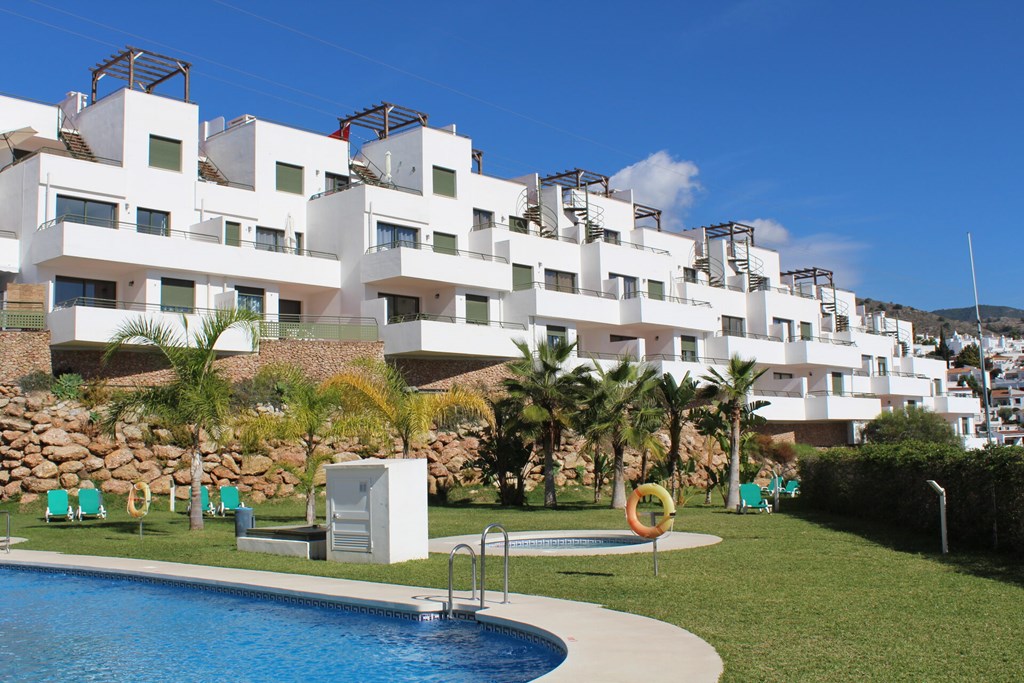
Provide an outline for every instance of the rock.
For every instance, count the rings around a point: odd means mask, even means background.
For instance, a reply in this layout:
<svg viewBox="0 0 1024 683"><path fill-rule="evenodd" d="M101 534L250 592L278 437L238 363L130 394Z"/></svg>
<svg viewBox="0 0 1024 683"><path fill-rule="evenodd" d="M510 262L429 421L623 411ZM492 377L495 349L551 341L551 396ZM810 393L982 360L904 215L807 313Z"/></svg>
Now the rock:
<svg viewBox="0 0 1024 683"><path fill-rule="evenodd" d="M80 480L78 485L80 489L94 489L95 485L92 481L88 480Z"/></svg>
<svg viewBox="0 0 1024 683"><path fill-rule="evenodd" d="M111 477L110 471L106 469L100 469L93 472L89 473L89 477L94 480L101 481L105 481L110 479Z"/></svg>
<svg viewBox="0 0 1024 683"><path fill-rule="evenodd" d="M105 467L110 470L114 470L125 465L133 460L134 456L131 450L125 448L121 448L108 454L104 459Z"/></svg>
<svg viewBox="0 0 1024 683"><path fill-rule="evenodd" d="M49 461L43 461L32 469L32 475L38 478L45 479L50 479L55 477L60 473L57 465Z"/></svg>
<svg viewBox="0 0 1024 683"><path fill-rule="evenodd" d="M71 440L76 444L88 448L92 442L91 438L85 434L81 433L71 433L70 436Z"/></svg>
<svg viewBox="0 0 1024 683"><path fill-rule="evenodd" d="M46 394L42 392L33 392L25 397L25 401L26 409L30 411L40 411L44 406L44 399Z"/></svg>
<svg viewBox="0 0 1024 683"><path fill-rule="evenodd" d="M27 493L22 496L20 502L21 507L26 507L36 502L39 498L39 494L33 494Z"/></svg>
<svg viewBox="0 0 1024 683"><path fill-rule="evenodd" d="M43 455L56 462L63 462L71 460L80 460L89 457L90 453L88 449L83 446L74 444L65 446L48 446L43 449Z"/></svg>
<svg viewBox="0 0 1024 683"><path fill-rule="evenodd" d="M91 472L104 467L105 463L103 459L95 456L90 456L81 461L85 467L86 470Z"/></svg>
<svg viewBox="0 0 1024 683"><path fill-rule="evenodd" d="M121 433L125 441L131 447L141 447L145 445L144 440L144 434L142 429L139 425L133 424L128 424L123 426Z"/></svg>
<svg viewBox="0 0 1024 683"><path fill-rule="evenodd" d="M22 459L22 464L27 467L32 468L38 466L43 460L41 454L37 453L31 453L26 455Z"/></svg>
<svg viewBox="0 0 1024 683"><path fill-rule="evenodd" d="M226 454L222 457L221 462L222 466L226 468L236 475L240 474L241 470L238 464L235 460L233 456L229 454Z"/></svg>
<svg viewBox="0 0 1024 683"><path fill-rule="evenodd" d="M0 429L21 432L28 432L32 430L33 424L28 420L20 418L23 412L17 415L10 412L11 406L8 406L7 415L0 417Z"/></svg>
<svg viewBox="0 0 1024 683"><path fill-rule="evenodd" d="M167 495L170 491L170 483L173 478L169 475L162 475L152 480L149 484L152 493L158 495Z"/></svg>
<svg viewBox="0 0 1024 683"><path fill-rule="evenodd" d="M128 463L120 467L111 471L111 476L116 479L133 482L140 478L140 473L134 463Z"/></svg>
<svg viewBox="0 0 1024 683"><path fill-rule="evenodd" d="M101 435L91 441L88 445L89 450L95 455L101 457L105 456L117 448L117 444L116 441L107 435Z"/></svg>
<svg viewBox="0 0 1024 683"><path fill-rule="evenodd" d="M283 462L295 466L302 466L305 461L305 454L303 449L293 446L286 446L270 450L270 458L276 462Z"/></svg>
<svg viewBox="0 0 1024 683"><path fill-rule="evenodd" d="M40 493L59 488L59 482L54 478L42 479L30 477L21 482L23 490L31 492Z"/></svg>
<svg viewBox="0 0 1024 683"><path fill-rule="evenodd" d="M10 475L12 479L16 480L20 480L30 476L31 472L30 468L23 466L19 466L10 471Z"/></svg>
<svg viewBox="0 0 1024 683"><path fill-rule="evenodd" d="M69 489L77 487L79 484L79 477L73 473L64 473L59 476L59 481L62 488Z"/></svg>
<svg viewBox="0 0 1024 683"><path fill-rule="evenodd" d="M152 449L153 454L157 459L165 462L178 459L185 453L185 450L176 446L168 445L155 445Z"/></svg>
<svg viewBox="0 0 1024 683"><path fill-rule="evenodd" d="M115 479L108 479L102 483L100 488L104 493L108 493L116 495L124 495L128 494L134 484L126 481Z"/></svg>
<svg viewBox="0 0 1024 683"><path fill-rule="evenodd" d="M253 490L249 492L249 497L252 504L260 504L265 502L267 498L261 491Z"/></svg>
<svg viewBox="0 0 1024 683"><path fill-rule="evenodd" d="M224 480L233 480L237 477L236 473L222 465L218 465L212 470L212 474L219 479Z"/></svg>
<svg viewBox="0 0 1024 683"><path fill-rule="evenodd" d="M7 431L3 434L19 434L19 436L10 442L10 447L18 450L22 450L31 443L29 435L18 432Z"/></svg>
<svg viewBox="0 0 1024 683"><path fill-rule="evenodd" d="M20 481L13 481L5 485L3 489L3 498L9 498L22 491L21 484L23 483L19 480Z"/></svg>
<svg viewBox="0 0 1024 683"><path fill-rule="evenodd" d="M254 455L243 459L243 462L240 471L241 475L254 475L263 474L269 470L273 465L273 461L269 457L260 455Z"/></svg>
<svg viewBox="0 0 1024 683"><path fill-rule="evenodd" d="M59 472L64 473L76 473L86 468L82 461L72 460L73 461L62 462L58 468Z"/></svg>
<svg viewBox="0 0 1024 683"><path fill-rule="evenodd" d="M10 473L4 470L0 470L0 485L6 485L10 480Z"/></svg>
<svg viewBox="0 0 1024 683"><path fill-rule="evenodd" d="M180 469L173 473L173 478L177 485L182 486L189 486L192 478L188 469Z"/></svg>
<svg viewBox="0 0 1024 683"><path fill-rule="evenodd" d="M133 453L136 460L143 461L151 461L156 459L153 451L148 448L144 447L138 448L133 448Z"/></svg>

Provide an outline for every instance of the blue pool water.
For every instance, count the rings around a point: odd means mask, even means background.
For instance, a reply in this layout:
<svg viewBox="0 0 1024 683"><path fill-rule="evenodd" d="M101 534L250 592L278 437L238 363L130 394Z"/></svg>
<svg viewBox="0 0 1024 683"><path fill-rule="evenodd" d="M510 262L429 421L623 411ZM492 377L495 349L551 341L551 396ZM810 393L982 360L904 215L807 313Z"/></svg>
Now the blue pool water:
<svg viewBox="0 0 1024 683"><path fill-rule="evenodd" d="M560 550L580 549L596 549L615 548L650 543L650 540L639 537L555 537L553 538L511 539L509 543L510 549ZM489 553L492 548L503 549L503 541L489 541L487 545Z"/></svg>
<svg viewBox="0 0 1024 683"><path fill-rule="evenodd" d="M487 631L474 622L440 620L418 621L207 590L184 586L63 573L0 569L4 600L0 616L0 680L130 682L142 681L243 682L329 681L366 683L425 682L463 683L474 682L519 683L537 678L557 666L565 656L553 648L516 637Z"/></svg>

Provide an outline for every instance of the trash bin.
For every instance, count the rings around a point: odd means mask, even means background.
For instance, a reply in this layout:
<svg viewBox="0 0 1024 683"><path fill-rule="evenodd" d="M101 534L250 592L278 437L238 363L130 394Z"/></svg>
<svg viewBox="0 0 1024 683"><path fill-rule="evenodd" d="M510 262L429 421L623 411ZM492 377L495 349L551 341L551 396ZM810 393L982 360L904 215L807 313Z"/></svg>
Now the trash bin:
<svg viewBox="0 0 1024 683"><path fill-rule="evenodd" d="M253 528L255 519L253 508L240 506L235 509L235 533L236 537L243 537L247 536L247 530Z"/></svg>

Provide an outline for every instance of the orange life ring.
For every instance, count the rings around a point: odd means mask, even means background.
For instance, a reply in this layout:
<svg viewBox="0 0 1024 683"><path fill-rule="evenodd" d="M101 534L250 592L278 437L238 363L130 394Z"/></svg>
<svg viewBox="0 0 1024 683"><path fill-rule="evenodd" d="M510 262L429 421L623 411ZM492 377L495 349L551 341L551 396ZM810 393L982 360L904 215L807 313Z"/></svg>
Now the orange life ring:
<svg viewBox="0 0 1024 683"><path fill-rule="evenodd" d="M626 519L632 531L643 538L654 539L671 530L676 512L674 501L668 491L658 484L648 483L635 488L626 504ZM642 498L649 495L657 497L661 502L663 510L663 516L661 522L653 527L642 524L637 517L637 505Z"/></svg>
<svg viewBox="0 0 1024 683"><path fill-rule="evenodd" d="M148 512L151 501L151 492L147 483L143 481L137 481L130 491L127 504L127 508L129 515L135 518L143 518ZM136 491L142 492L142 509L137 508Z"/></svg>

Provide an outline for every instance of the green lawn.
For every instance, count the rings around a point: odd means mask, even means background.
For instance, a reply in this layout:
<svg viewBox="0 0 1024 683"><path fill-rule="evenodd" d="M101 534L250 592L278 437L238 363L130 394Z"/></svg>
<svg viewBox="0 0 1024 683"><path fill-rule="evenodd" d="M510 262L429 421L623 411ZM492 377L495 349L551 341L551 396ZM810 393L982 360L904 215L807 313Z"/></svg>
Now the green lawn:
<svg viewBox="0 0 1024 683"><path fill-rule="evenodd" d="M511 590L593 602L675 623L709 641L725 659L725 681L1018 681L1023 675L1024 569L1009 559L977 554L957 554L946 560L933 552L939 540L900 534L865 523L806 513L797 501L786 501L781 514L740 516L715 508L687 507L679 513L676 529L718 534L725 541L715 546L660 554L661 577L653 578L650 555L512 559ZM388 567L312 562L235 551L232 519L208 519L204 532L188 533L186 515L167 512L165 499L156 500L140 541L137 524L127 516L123 500L107 496L109 520L43 524L41 501L21 512L15 503L0 506L12 512L13 534L31 539L19 548L153 559L332 576L442 588L446 585L447 559L444 555ZM452 506L430 508L430 536L478 533L488 522L502 522L510 531L571 528L626 528L623 514L576 501L554 512L535 507L517 511L465 500ZM299 522L304 510L301 501L258 505L257 522L259 526ZM489 588L500 589L500 571L489 571ZM468 585L468 562L462 561L462 586ZM638 659L642 659L643 643L637 642Z"/></svg>

